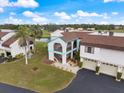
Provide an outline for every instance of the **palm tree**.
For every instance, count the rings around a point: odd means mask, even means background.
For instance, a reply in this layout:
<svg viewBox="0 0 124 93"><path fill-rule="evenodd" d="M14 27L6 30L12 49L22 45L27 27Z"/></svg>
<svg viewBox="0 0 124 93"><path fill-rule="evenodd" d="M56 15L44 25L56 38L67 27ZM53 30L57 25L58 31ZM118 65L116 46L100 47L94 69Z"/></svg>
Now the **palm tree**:
<svg viewBox="0 0 124 93"><path fill-rule="evenodd" d="M34 51L35 53L36 41L35 43L36 38L40 39L41 38L43 33L42 32L42 27L39 25L33 25L29 28L31 33L30 34L33 39L34 43Z"/></svg>
<svg viewBox="0 0 124 93"><path fill-rule="evenodd" d="M19 26L17 31L16 32L16 38L20 39L19 40L19 44L22 48L23 46L25 50L25 64L28 64L27 52L27 48L29 41L29 36L30 38L29 33L29 28L26 26L21 26L23 25Z"/></svg>

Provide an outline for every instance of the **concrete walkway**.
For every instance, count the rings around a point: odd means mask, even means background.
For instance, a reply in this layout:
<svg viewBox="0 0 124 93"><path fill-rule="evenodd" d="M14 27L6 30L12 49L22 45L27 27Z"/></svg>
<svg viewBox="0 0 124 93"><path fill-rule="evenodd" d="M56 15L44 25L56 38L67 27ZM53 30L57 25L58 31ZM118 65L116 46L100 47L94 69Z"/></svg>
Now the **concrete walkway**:
<svg viewBox="0 0 124 93"><path fill-rule="evenodd" d="M52 66L53 66L63 70L74 73L75 74L77 74L77 72L80 68L77 66L73 67L68 64L64 64L57 62L53 63Z"/></svg>
<svg viewBox="0 0 124 93"><path fill-rule="evenodd" d="M39 93L37 92L36 92L26 89L14 86L2 83L0 83L0 93Z"/></svg>

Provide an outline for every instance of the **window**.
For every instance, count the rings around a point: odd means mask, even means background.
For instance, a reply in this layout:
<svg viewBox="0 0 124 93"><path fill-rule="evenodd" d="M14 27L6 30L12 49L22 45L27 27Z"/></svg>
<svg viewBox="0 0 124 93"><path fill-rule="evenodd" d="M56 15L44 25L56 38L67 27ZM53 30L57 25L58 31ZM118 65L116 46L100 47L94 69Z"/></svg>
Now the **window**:
<svg viewBox="0 0 124 93"><path fill-rule="evenodd" d="M32 43L33 45L33 41L29 41L30 46Z"/></svg>
<svg viewBox="0 0 124 93"><path fill-rule="evenodd" d="M90 53L94 54L94 47L85 46L85 51L86 53Z"/></svg>
<svg viewBox="0 0 124 93"><path fill-rule="evenodd" d="M32 46L30 46L30 50L33 50Z"/></svg>

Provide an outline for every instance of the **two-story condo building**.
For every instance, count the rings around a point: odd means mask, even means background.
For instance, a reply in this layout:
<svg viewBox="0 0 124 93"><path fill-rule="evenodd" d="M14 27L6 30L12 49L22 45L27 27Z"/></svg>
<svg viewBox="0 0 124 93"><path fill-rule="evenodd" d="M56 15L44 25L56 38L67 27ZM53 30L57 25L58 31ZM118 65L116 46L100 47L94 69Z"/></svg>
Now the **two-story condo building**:
<svg viewBox="0 0 124 93"><path fill-rule="evenodd" d="M123 73L122 77L124 80L124 68L123 70L124 64L124 35L123 33L119 33L105 32L104 33L100 31L100 32L81 31L66 32L62 31L58 31L56 35L55 31L53 35L53 32L51 36L51 41L48 44L48 50L49 60L55 61L57 60L63 64L68 64L68 58L73 58L74 55L73 55L76 51L80 50L80 61L83 62L83 68L94 70L96 69L96 66L100 66L100 73L102 73L107 74L112 76L116 76L118 70L119 71Z"/></svg>
<svg viewBox="0 0 124 93"><path fill-rule="evenodd" d="M19 43L19 39L15 38L16 31L15 33L15 31L6 29L2 29L0 32L0 55L3 54L4 54L5 57L10 56L14 57L19 54L25 54L25 50L24 47L20 46ZM27 46L27 51L31 50L32 48L33 50L33 43L31 40L29 43L29 46Z"/></svg>

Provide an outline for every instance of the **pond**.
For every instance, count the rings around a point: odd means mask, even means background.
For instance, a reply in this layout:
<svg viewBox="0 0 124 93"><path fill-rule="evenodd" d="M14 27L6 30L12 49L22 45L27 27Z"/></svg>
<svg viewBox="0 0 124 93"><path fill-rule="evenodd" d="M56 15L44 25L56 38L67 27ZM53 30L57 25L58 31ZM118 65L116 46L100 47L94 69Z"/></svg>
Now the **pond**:
<svg viewBox="0 0 124 93"><path fill-rule="evenodd" d="M39 38L41 39L36 39L37 42L49 42L50 40L50 38Z"/></svg>

